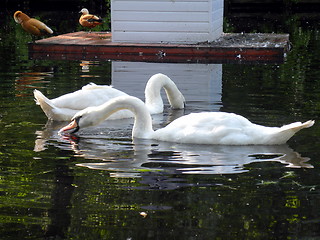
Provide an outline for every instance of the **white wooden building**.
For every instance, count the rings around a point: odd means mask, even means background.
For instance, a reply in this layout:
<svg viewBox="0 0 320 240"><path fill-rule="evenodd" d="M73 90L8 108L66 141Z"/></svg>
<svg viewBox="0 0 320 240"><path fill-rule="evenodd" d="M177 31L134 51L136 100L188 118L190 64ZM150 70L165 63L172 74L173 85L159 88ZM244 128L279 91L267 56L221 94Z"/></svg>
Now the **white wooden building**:
<svg viewBox="0 0 320 240"><path fill-rule="evenodd" d="M111 0L111 20L112 42L137 43L194 43L212 41L220 37L223 31L223 4L224 0Z"/></svg>

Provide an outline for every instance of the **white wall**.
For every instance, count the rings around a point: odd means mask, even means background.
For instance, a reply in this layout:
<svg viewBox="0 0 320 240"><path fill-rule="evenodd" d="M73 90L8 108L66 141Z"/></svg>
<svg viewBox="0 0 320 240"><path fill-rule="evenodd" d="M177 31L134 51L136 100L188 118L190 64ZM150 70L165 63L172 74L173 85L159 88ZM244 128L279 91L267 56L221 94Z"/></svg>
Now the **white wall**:
<svg viewBox="0 0 320 240"><path fill-rule="evenodd" d="M112 42L152 43L164 43L168 42L175 43L194 43L208 41L212 41L221 36L223 29L223 0L111 0L111 18Z"/></svg>

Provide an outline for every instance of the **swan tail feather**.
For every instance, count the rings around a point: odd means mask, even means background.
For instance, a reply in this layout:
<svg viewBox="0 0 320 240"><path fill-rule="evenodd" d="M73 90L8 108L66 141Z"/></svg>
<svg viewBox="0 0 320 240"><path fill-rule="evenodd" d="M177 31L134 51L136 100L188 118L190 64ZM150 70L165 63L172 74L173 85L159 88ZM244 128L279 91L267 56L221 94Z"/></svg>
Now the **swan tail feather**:
<svg viewBox="0 0 320 240"><path fill-rule="evenodd" d="M314 120L310 120L303 123L299 122L295 122L287 125L282 126L279 130L279 128L274 128L275 132L269 136L272 137L268 140L270 140L269 144L282 144L286 143L289 139L299 131L305 128L308 128L314 125L315 121Z"/></svg>
<svg viewBox="0 0 320 240"><path fill-rule="evenodd" d="M40 106L46 115L49 119L52 119L53 113L53 109L54 111L55 107L49 99L45 96L38 90L35 89L34 91L34 95L35 99L37 105L41 105Z"/></svg>
<svg viewBox="0 0 320 240"><path fill-rule="evenodd" d="M310 120L303 123L299 122L297 122L290 124L286 125L281 128L283 132L284 131L291 130L295 132L295 133L301 130L301 129L308 128L314 125L315 121L314 120Z"/></svg>

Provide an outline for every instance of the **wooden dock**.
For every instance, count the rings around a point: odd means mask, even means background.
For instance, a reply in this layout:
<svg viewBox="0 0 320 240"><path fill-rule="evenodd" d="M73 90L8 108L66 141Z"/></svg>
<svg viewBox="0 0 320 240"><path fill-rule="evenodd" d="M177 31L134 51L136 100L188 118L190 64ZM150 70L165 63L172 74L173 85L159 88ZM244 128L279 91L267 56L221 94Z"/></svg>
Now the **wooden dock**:
<svg viewBox="0 0 320 240"><path fill-rule="evenodd" d="M249 34L233 33L225 33L214 42L208 42L193 44L185 44L157 43L153 44L133 43L116 43L111 41L111 33L107 32L74 32L48 38L29 43L29 58L34 59L73 60L118 60L129 61L152 62L197 63L282 63L289 48L289 34L275 34L253 33Z"/></svg>

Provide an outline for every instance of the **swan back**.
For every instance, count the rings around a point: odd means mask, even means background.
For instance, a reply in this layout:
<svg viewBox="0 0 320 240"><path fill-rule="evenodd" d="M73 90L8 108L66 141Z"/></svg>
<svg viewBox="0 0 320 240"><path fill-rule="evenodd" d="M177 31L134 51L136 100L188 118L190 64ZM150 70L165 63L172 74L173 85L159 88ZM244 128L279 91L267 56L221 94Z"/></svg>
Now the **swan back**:
<svg viewBox="0 0 320 240"><path fill-rule="evenodd" d="M145 92L145 103L151 114L155 114L163 112L163 101L161 95L161 89L164 88L169 102L173 109L183 109L185 105L185 99L183 95L179 90L175 83L167 76L163 74L159 73L152 76L148 81L146 85Z"/></svg>
<svg viewBox="0 0 320 240"><path fill-rule="evenodd" d="M184 143L203 144L214 144L241 145L245 145L248 141L245 134L242 134L245 129L252 126L252 123L247 119L241 116L232 113L218 112L203 112L199 113L193 113L180 117L172 122L164 128L160 129L155 132L155 138L159 140Z"/></svg>
<svg viewBox="0 0 320 240"><path fill-rule="evenodd" d="M110 86L106 85L96 85L92 83L85 86L80 90L70 93L66 94L54 99L49 99L45 96L38 90L34 90L34 96L38 105L40 106L48 118L53 120L60 121L68 121L79 111L88 107L93 106L98 106L106 102L115 97L127 95L127 94ZM112 119L126 118L134 116L128 111L121 111L114 115Z"/></svg>
<svg viewBox="0 0 320 240"><path fill-rule="evenodd" d="M127 95L127 94L110 86L102 85L89 84L74 92L63 95L57 98L51 100L53 104L57 107L64 108L68 108L77 110L81 110L91 106L97 106L102 104L108 101L113 98L120 96Z"/></svg>
<svg viewBox="0 0 320 240"><path fill-rule="evenodd" d="M309 121L305 123L300 123L300 122L280 127L268 127L252 123L247 119L237 114L220 112L205 112L201 113L194 113L178 118L164 128L155 131L154 138L159 140L184 143L203 144L239 145L277 145L286 143L296 132L304 128L311 127L315 121Z"/></svg>

